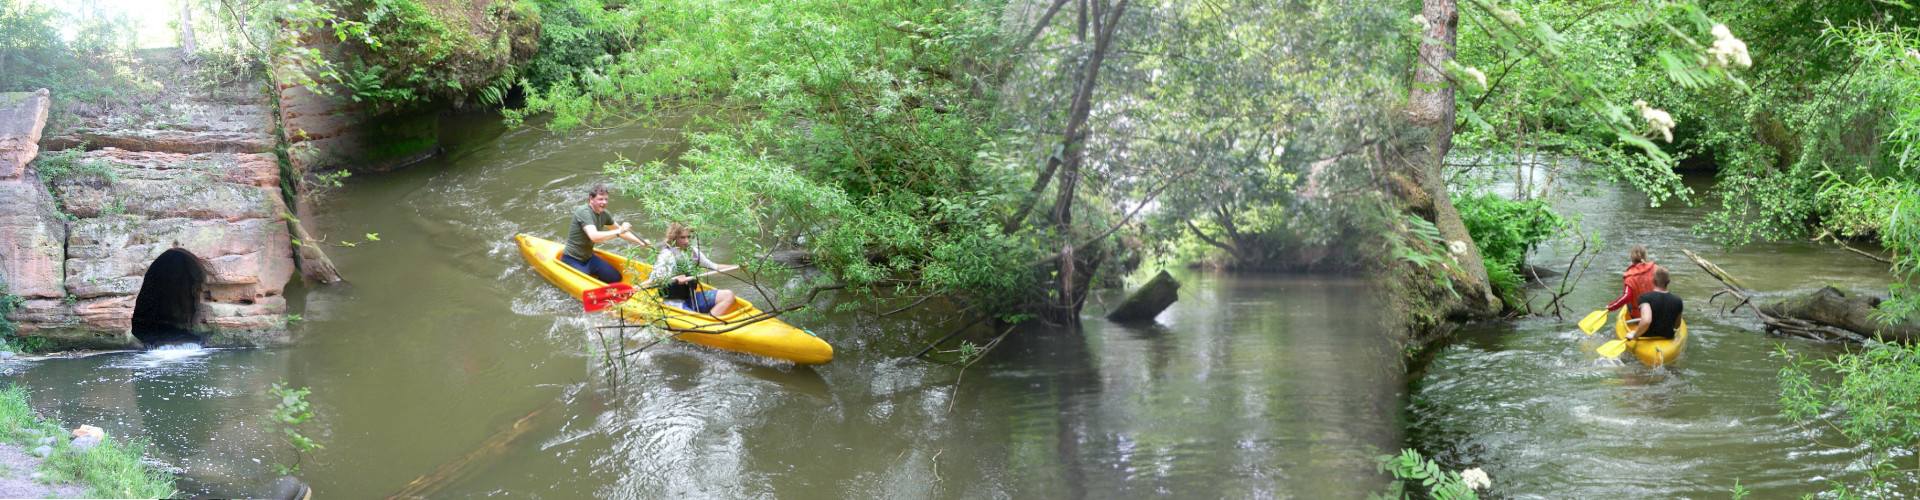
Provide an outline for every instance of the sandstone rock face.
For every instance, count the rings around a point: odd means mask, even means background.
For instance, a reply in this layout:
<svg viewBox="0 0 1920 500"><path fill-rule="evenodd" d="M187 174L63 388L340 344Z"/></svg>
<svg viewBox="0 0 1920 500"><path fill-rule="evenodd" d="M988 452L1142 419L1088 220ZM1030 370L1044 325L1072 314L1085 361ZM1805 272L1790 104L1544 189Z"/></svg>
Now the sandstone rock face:
<svg viewBox="0 0 1920 500"><path fill-rule="evenodd" d="M63 248L67 231L65 220L56 213L55 205L45 187L32 172L20 178L0 181L0 280L4 280L8 293L27 298L61 298L64 277L62 272Z"/></svg>
<svg viewBox="0 0 1920 500"><path fill-rule="evenodd" d="M213 91L213 96L207 99L181 99L179 95L198 94L192 91L179 91L171 95L150 96L130 102L107 105L76 104L77 109L67 110L64 121L50 127L41 143L45 149L56 150L74 148L85 142L89 150L110 147L124 150L182 153L270 153L275 143L273 106L255 91L248 92L243 84Z"/></svg>
<svg viewBox="0 0 1920 500"><path fill-rule="evenodd" d="M198 317L200 325L229 344L254 345L285 342L283 291L293 272L291 239L282 215L288 211L279 192L277 163L268 155L219 153L191 154L125 151L109 148L82 154L78 162L101 162L112 167L117 179L83 178L61 180L55 187L63 211L78 218L67 226L64 293L77 299L68 312L78 318L78 329L97 334L126 333L148 267L163 253L176 247L192 254L206 273L205 294ZM74 344L108 339L84 334L60 339Z"/></svg>
<svg viewBox="0 0 1920 500"><path fill-rule="evenodd" d="M215 346L283 345L291 340L286 330L284 289L295 269L278 160L270 153L276 143L274 106L258 92L262 82L238 83L208 92L180 90L58 110L60 123L48 126L47 95L39 94L38 120L21 119L8 112L9 93L0 96L0 130L21 138L11 143L0 134L0 271L24 301L11 315L18 335L41 337L63 347L122 348L140 345L130 331L148 270L162 254L176 248L187 252L205 275L198 291L174 297L198 297L189 328ZM106 176L71 174L59 179L43 179L31 163L9 176L6 160L20 141L35 148L24 154L30 161L40 148L70 148L84 141L90 150L77 156L73 172L113 172ZM162 88L192 88L190 83L163 82Z"/></svg>
<svg viewBox="0 0 1920 500"><path fill-rule="evenodd" d="M316 79L311 75L303 75L297 55L289 53L279 57L272 73L279 96L283 138L288 145L288 155L294 171L316 173L341 170L356 171L384 171L415 163L439 152L437 110L377 113L364 104L340 97L350 91L339 85L326 85L332 95L317 93L305 83ZM325 36L306 36L298 41L305 49L328 52L340 43Z"/></svg>
<svg viewBox="0 0 1920 500"><path fill-rule="evenodd" d="M37 176L27 166L37 155L39 138L48 113L48 92L43 89L32 93L0 93L0 280L9 293L30 299L62 297L62 248L66 234L64 220L58 217L51 197Z"/></svg>
<svg viewBox="0 0 1920 500"><path fill-rule="evenodd" d="M18 180L25 171L25 165L36 156L39 149L38 143L46 120L49 104L49 93L45 88L31 93L0 93L0 180Z"/></svg>

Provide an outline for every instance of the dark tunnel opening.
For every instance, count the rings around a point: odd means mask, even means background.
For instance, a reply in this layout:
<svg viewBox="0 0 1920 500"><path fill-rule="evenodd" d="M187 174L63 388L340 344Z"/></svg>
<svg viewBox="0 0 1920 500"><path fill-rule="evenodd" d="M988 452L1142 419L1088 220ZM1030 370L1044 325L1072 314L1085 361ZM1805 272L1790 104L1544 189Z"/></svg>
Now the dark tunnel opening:
<svg viewBox="0 0 1920 500"><path fill-rule="evenodd" d="M135 304L132 321L132 335L148 348L174 344L202 343L203 339L191 330L205 281L205 271L196 257L179 247L167 251L155 259L146 272Z"/></svg>

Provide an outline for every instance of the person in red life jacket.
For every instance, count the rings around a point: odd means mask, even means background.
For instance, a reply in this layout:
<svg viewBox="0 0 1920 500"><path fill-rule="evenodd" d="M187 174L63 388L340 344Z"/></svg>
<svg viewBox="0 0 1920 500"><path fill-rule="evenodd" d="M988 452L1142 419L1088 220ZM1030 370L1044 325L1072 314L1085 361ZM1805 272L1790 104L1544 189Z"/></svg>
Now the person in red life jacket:
<svg viewBox="0 0 1920 500"><path fill-rule="evenodd" d="M1624 289L1623 295L1608 305L1605 310L1612 311L1627 306L1635 306L1638 302L1640 295L1654 289L1653 276L1655 271L1661 269L1647 257L1647 249L1642 245L1634 245L1629 252L1632 263L1623 274ZM1639 307L1628 307L1628 319L1638 319L1640 315Z"/></svg>

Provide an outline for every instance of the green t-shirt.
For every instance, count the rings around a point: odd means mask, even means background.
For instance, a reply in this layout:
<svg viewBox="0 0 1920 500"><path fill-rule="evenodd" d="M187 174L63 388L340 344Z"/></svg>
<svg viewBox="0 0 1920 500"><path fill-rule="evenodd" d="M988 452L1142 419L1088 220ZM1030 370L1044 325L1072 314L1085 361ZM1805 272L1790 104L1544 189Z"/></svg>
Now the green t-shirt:
<svg viewBox="0 0 1920 500"><path fill-rule="evenodd" d="M573 212L568 228L568 235L564 255L584 262L592 255L593 243L582 227L590 224L602 230L609 230L614 223L610 214L604 211L595 214L589 206L583 206Z"/></svg>

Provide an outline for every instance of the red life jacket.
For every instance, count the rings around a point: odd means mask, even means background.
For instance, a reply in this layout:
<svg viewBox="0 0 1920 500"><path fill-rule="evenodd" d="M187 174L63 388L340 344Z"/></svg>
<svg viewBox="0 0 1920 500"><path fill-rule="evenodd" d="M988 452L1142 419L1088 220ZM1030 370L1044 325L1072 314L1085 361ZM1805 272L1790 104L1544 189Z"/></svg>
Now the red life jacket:
<svg viewBox="0 0 1920 500"><path fill-rule="evenodd" d="M1624 285L1623 295L1607 307L1609 311L1624 306L1628 307L1628 319L1637 319L1639 315L1637 300L1641 294L1654 289L1653 280L1654 271L1660 268L1651 262L1643 262L1630 266L1624 273L1623 279Z"/></svg>

